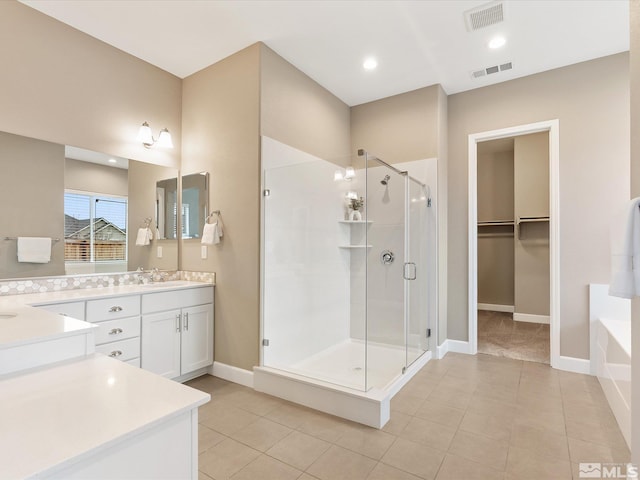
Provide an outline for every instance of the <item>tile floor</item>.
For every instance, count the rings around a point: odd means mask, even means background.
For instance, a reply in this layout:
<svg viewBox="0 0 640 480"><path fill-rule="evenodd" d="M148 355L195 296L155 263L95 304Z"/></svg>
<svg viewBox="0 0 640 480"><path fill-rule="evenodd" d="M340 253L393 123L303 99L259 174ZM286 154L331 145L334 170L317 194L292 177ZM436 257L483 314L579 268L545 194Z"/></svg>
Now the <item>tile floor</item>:
<svg viewBox="0 0 640 480"><path fill-rule="evenodd" d="M542 324L514 321L511 313L483 311L478 311L478 352L498 356L519 360L523 360L550 364L550 326Z"/></svg>
<svg viewBox="0 0 640 480"><path fill-rule="evenodd" d="M200 480L245 479L398 480L421 479L454 480L534 480L578 479L578 462L628 462L630 455L597 380L593 377L554 370L546 365L483 355L472 356L449 353L444 359L431 361L393 398L391 420L382 430L373 429L296 405L211 376L200 377L187 384L212 394L212 401L200 408L199 455Z"/></svg>

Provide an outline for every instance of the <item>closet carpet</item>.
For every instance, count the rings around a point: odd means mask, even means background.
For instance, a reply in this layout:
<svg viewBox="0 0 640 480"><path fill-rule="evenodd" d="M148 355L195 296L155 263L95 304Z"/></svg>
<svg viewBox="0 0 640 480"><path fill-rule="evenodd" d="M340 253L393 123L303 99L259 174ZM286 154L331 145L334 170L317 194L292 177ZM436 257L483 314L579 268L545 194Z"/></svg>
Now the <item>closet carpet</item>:
<svg viewBox="0 0 640 480"><path fill-rule="evenodd" d="M478 353L481 353L508 358L550 364L550 325L514 321L511 313L484 311L478 311Z"/></svg>

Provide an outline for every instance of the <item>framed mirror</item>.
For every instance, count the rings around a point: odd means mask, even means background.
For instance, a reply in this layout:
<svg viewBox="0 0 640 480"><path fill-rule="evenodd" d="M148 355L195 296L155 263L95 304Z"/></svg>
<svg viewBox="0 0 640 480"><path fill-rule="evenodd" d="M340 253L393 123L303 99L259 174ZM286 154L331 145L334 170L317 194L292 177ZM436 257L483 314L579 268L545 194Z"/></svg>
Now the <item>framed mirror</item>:
<svg viewBox="0 0 640 480"><path fill-rule="evenodd" d="M159 240L173 240L177 239L177 232L178 186L177 177L156 181L156 206L155 223L157 228Z"/></svg>
<svg viewBox="0 0 640 480"><path fill-rule="evenodd" d="M147 217L154 218L157 181L177 177L177 169L135 161L0 131L0 164L4 173L0 178L0 278L5 279L103 273L118 273L142 268L178 269L177 240L154 240L150 246L135 247L136 233ZM48 237L52 239L50 260L44 263L19 262L17 254L17 237Z"/></svg>
<svg viewBox="0 0 640 480"><path fill-rule="evenodd" d="M182 239L197 239L201 238L204 225L209 212L209 172L201 172L199 173L182 176L182 206L181 210L182 228Z"/></svg>

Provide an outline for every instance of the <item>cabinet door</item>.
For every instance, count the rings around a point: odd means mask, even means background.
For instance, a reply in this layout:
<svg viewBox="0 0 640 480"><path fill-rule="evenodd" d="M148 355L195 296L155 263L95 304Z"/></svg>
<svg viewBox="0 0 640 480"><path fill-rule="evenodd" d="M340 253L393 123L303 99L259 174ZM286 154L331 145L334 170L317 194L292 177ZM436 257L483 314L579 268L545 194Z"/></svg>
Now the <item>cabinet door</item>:
<svg viewBox="0 0 640 480"><path fill-rule="evenodd" d="M198 369L212 365L213 361L213 304L199 306L186 308L182 309L183 317L183 321L181 357L181 374L186 374Z"/></svg>
<svg viewBox="0 0 640 480"><path fill-rule="evenodd" d="M142 368L170 379L180 376L180 338L181 322L180 309L142 316L141 352L141 364Z"/></svg>

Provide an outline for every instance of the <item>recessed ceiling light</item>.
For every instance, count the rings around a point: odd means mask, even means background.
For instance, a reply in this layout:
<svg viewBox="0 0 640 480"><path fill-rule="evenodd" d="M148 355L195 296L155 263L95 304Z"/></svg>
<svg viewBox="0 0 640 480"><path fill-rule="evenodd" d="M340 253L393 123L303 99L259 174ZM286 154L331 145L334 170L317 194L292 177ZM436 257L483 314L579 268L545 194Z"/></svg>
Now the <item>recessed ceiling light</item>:
<svg viewBox="0 0 640 480"><path fill-rule="evenodd" d="M488 46L492 49L497 49L505 45L506 44L506 40L505 38L501 36L497 36L490 40Z"/></svg>
<svg viewBox="0 0 640 480"><path fill-rule="evenodd" d="M372 57L368 57L363 63L363 68L366 70L372 70L376 68L378 64L376 59Z"/></svg>
<svg viewBox="0 0 640 480"><path fill-rule="evenodd" d="M117 160L112 158L111 157L108 161L108 162L113 164L117 163Z"/></svg>

